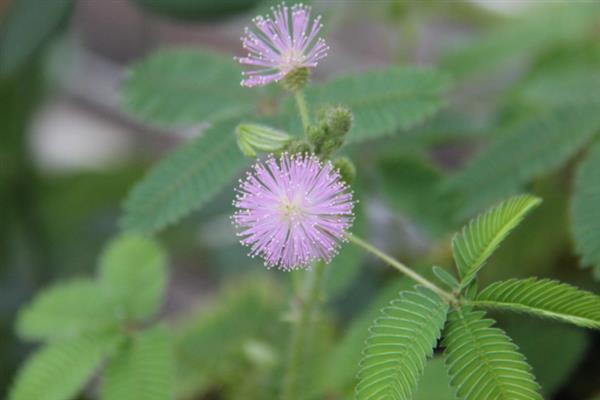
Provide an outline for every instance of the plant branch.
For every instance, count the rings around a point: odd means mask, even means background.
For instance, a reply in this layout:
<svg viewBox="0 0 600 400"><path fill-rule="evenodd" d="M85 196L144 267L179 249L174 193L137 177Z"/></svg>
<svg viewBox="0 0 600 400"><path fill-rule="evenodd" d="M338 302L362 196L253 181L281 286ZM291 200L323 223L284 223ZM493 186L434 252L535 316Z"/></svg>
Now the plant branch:
<svg viewBox="0 0 600 400"><path fill-rule="evenodd" d="M304 95L301 89L294 92L295 101L302 121L304 131L307 132L308 128L310 125L310 117L308 109Z"/></svg>
<svg viewBox="0 0 600 400"><path fill-rule="evenodd" d="M454 295L445 291L427 279L392 257L365 241L350 233L347 237L349 241L371 254L375 256L409 277L421 285L430 289L439 295L448 302L453 303L458 302Z"/></svg>
<svg viewBox="0 0 600 400"><path fill-rule="evenodd" d="M315 313L318 308L318 303L321 292L325 265L323 262L317 262L311 269L306 271L303 289L299 299L300 305L300 310L299 317L295 324L293 325L289 351L289 357L283 383L283 389L282 400L295 400L300 398L298 392L303 363L310 335L314 321Z"/></svg>

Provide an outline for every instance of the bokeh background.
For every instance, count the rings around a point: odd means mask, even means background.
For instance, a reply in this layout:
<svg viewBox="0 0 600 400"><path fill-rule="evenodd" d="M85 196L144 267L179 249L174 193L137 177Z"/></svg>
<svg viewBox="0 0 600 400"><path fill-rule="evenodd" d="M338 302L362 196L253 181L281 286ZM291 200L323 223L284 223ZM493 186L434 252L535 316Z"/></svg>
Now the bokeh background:
<svg viewBox="0 0 600 400"><path fill-rule="evenodd" d="M178 46L206 49L233 56L241 53L239 37L252 16L266 11L271 2L251 0L0 0L0 398L6 391L17 367L33 347L15 337L13 326L16 311L40 289L53 282L94 273L97 256L107 240L118 232L122 203L130 189L160 157L201 132L203 124L168 130L146 124L123 111L119 89L129 66L159 48ZM452 265L449 242L452 233L481 206L491 205L482 200L469 210L439 189L447 178L458 174L471 157L513 125L552 103L552 98L569 90L577 97L598 96L600 85L600 12L594 1L440 0L330 1L311 2L326 21L325 36L332 50L313 78L320 81L340 72L393 64L435 66L449 73L454 82L445 108L436 118L404 134L348 150L360 168L356 185L361 207L357 229L380 246L412 266ZM278 327L290 276L278 271L266 271L237 244L229 220L232 190L226 190L207 206L159 235L171 258L169 291L162 313L178 334L182 369L179 386L182 398L205 399L242 398L251 385L271 384L279 342L286 343L285 330ZM327 318L316 363L329 370L327 382L312 383L316 398L344 398L351 390L355 370L348 367L359 360L363 332L381 304L407 283L380 263L349 250L342 252L328 281ZM533 276L556 277L599 293L600 288L590 269L581 269L568 223L568 201L576 158L528 181L523 187L545 198L544 206L522 225L485 270L484 283L500 278ZM528 357L548 399L591 399L600 393L600 336L596 333L527 318L498 316L502 327L510 333ZM429 370L418 399L448 399L447 380L437 360ZM543 77L550 72L554 85L544 86ZM255 348L268 359L253 356Z"/></svg>

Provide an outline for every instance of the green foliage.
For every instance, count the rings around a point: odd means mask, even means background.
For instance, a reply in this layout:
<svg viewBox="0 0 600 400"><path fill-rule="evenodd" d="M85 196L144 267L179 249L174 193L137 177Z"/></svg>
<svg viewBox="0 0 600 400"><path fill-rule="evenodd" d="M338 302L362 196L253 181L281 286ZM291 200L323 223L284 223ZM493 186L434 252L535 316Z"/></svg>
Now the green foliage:
<svg viewBox="0 0 600 400"><path fill-rule="evenodd" d="M217 194L248 162L237 147L234 131L237 121L226 121L214 125L197 138L179 148L166 157L156 166L133 188L124 205L125 214L121 222L126 229L138 231L153 232L173 223L201 206Z"/></svg>
<svg viewBox="0 0 600 400"><path fill-rule="evenodd" d="M418 286L415 291L400 293L400 297L382 310L382 316L373 323L360 365L359 382L356 389L357 399L391 398L398 399L410 399L424 370L427 358L433 356L433 351L445 322L448 305L434 293Z"/></svg>
<svg viewBox="0 0 600 400"><path fill-rule="evenodd" d="M501 198L517 192L522 184L537 176L548 173L561 166L588 143L594 135L600 131L600 115L597 111L598 105L594 103L586 103L561 107L540 113L528 118L512 127L508 131L498 135L494 141L462 170L449 181L448 187L459 194L461 203L458 207L460 216L468 215L485 207Z"/></svg>
<svg viewBox="0 0 600 400"><path fill-rule="evenodd" d="M4 7L9 7L9 13L3 20L0 35L0 76L12 75L16 72L34 57L36 52L59 30L61 25L68 17L72 9L73 0L60 0L40 2L36 0L20 0L3 4Z"/></svg>
<svg viewBox="0 0 600 400"><path fill-rule="evenodd" d="M87 333L100 332L117 327L117 321L106 293L94 282L90 280L77 280L59 284L40 293L31 304L20 311L17 323L17 333L23 338L31 340L48 340L73 338Z"/></svg>
<svg viewBox="0 0 600 400"><path fill-rule="evenodd" d="M505 201L473 220L458 233L453 237L452 248L454 257L461 280L460 286L461 290L469 286L485 263L505 238L522 220L526 214L541 203L540 199L527 195L520 195Z"/></svg>
<svg viewBox="0 0 600 400"><path fill-rule="evenodd" d="M215 18L224 17L246 10L254 6L262 0L229 0L225 2L215 2L212 0L135 0L136 3L148 10L161 15L184 20L210 20Z"/></svg>
<svg viewBox="0 0 600 400"><path fill-rule="evenodd" d="M433 273L440 281L444 283L445 286L451 290L454 290L458 288L460 284L453 275L444 269L435 265L432 269Z"/></svg>
<svg viewBox="0 0 600 400"><path fill-rule="evenodd" d="M66 400L74 398L101 364L107 359L105 398L112 400L122 398L165 399L172 398L174 369L172 345L166 331L160 327L140 328L156 313L164 295L165 275L165 258L157 243L150 239L132 235L123 235L110 244L102 255L98 281L80 280L58 285L41 292L19 315L18 331L25 338L43 340L48 343L29 359L19 373L11 392L10 400Z"/></svg>
<svg viewBox="0 0 600 400"><path fill-rule="evenodd" d="M158 326L133 335L116 356L107 364L105 372L101 398L107 400L129 400L133 399L156 400L165 400L173 398L174 388L174 377L175 369L173 347L170 336L163 327Z"/></svg>
<svg viewBox="0 0 600 400"><path fill-rule="evenodd" d="M47 346L38 351L30 358L19 372L15 381L9 397L10 400L60 400L73 398L77 392L81 390L105 357L115 348L120 338L115 335L110 336L83 336L54 343Z"/></svg>
<svg viewBox="0 0 600 400"><path fill-rule="evenodd" d="M164 50L156 53L130 70L122 91L124 108L142 120L158 124L172 126L191 124L207 121L214 122L238 116L253 107L255 93L240 86L241 68L231 58L207 52L180 49L178 50Z"/></svg>
<svg viewBox="0 0 600 400"><path fill-rule="evenodd" d="M589 152L583 162L579 165L575 185L571 206L571 217L577 252L582 256L582 263L587 266L593 264L596 278L600 280L600 242L597 237L600 230L600 143L597 143Z"/></svg>
<svg viewBox="0 0 600 400"><path fill-rule="evenodd" d="M478 400L485 396L490 398L507 399L543 399L539 393L539 386L530 372L530 367L527 363L525 357L519 353L516 345L512 343L503 331L498 328L492 327L494 321L485 317L485 313L473 310L469 307L460 307L451 311L448 316L448 321L444 334L443 344L445 348L446 362L451 379L451 385L456 388L457 398L468 400Z"/></svg>
<svg viewBox="0 0 600 400"><path fill-rule="evenodd" d="M450 379L448 375L443 357L434 357L426 365L423 375L420 380L420 383L413 397L413 400L457 400L449 383Z"/></svg>
<svg viewBox="0 0 600 400"><path fill-rule="evenodd" d="M455 76L463 78L473 74L489 71L505 65L506 61L515 59L522 60L538 54L559 42L571 42L582 38L592 28L594 21L594 11L598 9L596 4L581 4L582 7L572 7L565 5L544 10L534 10L528 15L523 15L518 19L493 30L485 35L477 36L477 39L458 50L448 54L442 62Z"/></svg>
<svg viewBox="0 0 600 400"><path fill-rule="evenodd" d="M119 317L124 320L144 321L156 314L164 295L167 276L165 254L155 241L137 235L123 235L110 243L102 255L100 261L100 280L104 289L118 307L116 312Z"/></svg>
<svg viewBox="0 0 600 400"><path fill-rule="evenodd" d="M411 128L435 113L443 103L442 97L448 86L448 80L443 74L431 69L394 68L370 71L360 74L349 74L335 78L327 82L310 86L305 90L307 101L313 110L318 110L326 106L341 104L350 109L354 116L353 127L347 135L347 143L357 142L378 138ZM296 124L289 131L299 130L299 121L293 112L293 106L290 101L284 109L284 114ZM295 116L290 118L290 113Z"/></svg>
<svg viewBox="0 0 600 400"><path fill-rule="evenodd" d="M528 313L538 316L556 319L584 327L600 329L600 297L592 293L580 290L570 285L547 279L538 280L534 278L522 280L513 279L507 281L495 282L480 292L473 304L481 307L516 311Z"/></svg>
<svg viewBox="0 0 600 400"><path fill-rule="evenodd" d="M278 316L280 304L279 293L271 280L247 278L248 283L236 283L225 289L215 300L214 307L204 309L184 320L175 332L176 358L180 373L177 382L178 394L186 398L198 395L205 392L213 385L223 385L243 372L244 348L248 343L270 337L275 332L281 332Z"/></svg>

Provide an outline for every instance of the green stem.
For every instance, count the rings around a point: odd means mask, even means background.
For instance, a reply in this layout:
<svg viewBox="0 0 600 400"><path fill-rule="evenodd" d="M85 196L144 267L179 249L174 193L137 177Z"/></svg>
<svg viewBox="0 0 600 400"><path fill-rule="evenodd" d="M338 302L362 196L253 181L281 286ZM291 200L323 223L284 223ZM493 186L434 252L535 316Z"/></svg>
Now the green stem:
<svg viewBox="0 0 600 400"><path fill-rule="evenodd" d="M299 297L300 305L299 315L298 319L292 328L292 333L289 350L289 357L283 383L283 387L282 400L294 400L300 398L298 392L303 363L310 335L314 321L322 288L323 278L325 267L324 262L317 262L312 269L307 270L302 291Z"/></svg>
<svg viewBox="0 0 600 400"><path fill-rule="evenodd" d="M445 291L430 281L387 254L354 235L351 234L347 236L348 240L364 250L380 259L423 286L428 288L440 295L443 298L449 302L456 302L456 298L452 294Z"/></svg>
<svg viewBox="0 0 600 400"><path fill-rule="evenodd" d="M302 121L303 127L306 133L310 124L310 118L308 108L302 90L296 90L294 93L295 101Z"/></svg>

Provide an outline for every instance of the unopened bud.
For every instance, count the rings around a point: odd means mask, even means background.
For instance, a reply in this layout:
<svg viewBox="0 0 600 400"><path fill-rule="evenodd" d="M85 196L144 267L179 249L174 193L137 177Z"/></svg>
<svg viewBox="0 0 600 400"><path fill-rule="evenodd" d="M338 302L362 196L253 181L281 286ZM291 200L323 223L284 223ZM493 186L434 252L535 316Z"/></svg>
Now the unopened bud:
<svg viewBox="0 0 600 400"><path fill-rule="evenodd" d="M310 70L306 67L300 67L294 69L287 74L281 81L282 86L287 90L294 92L303 89L306 85L310 77Z"/></svg>
<svg viewBox="0 0 600 400"><path fill-rule="evenodd" d="M310 144L308 143L304 140L297 139L295 140L291 140L284 149L289 153L292 154L303 153L301 154L307 153L311 153L312 151Z"/></svg>
<svg viewBox="0 0 600 400"><path fill-rule="evenodd" d="M354 165L350 159L346 157L340 157L333 161L333 166L338 170L342 180L347 184L351 184L354 180L356 176L356 169Z"/></svg>
<svg viewBox="0 0 600 400"><path fill-rule="evenodd" d="M329 128L330 133L334 136L343 136L351 129L353 120L353 116L349 109L343 106L338 106L328 110L327 115L327 124Z"/></svg>
<svg viewBox="0 0 600 400"><path fill-rule="evenodd" d="M236 131L238 146L244 155L251 157L255 157L258 152L271 152L280 150L284 148L291 138L287 133L267 126L255 124L240 124L236 129Z"/></svg>

